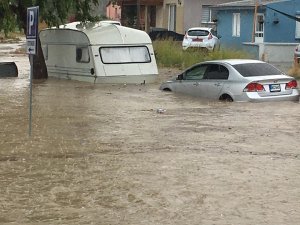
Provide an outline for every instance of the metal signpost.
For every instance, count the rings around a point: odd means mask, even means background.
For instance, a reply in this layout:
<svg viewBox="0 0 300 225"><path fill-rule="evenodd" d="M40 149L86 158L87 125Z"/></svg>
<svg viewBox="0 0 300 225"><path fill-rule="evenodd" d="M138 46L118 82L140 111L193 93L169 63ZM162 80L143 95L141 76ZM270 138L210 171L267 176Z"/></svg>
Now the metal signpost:
<svg viewBox="0 0 300 225"><path fill-rule="evenodd" d="M32 124L32 88L33 68L33 55L37 55L38 25L39 20L38 17L39 11L39 7L38 6L34 7L27 8L27 30L26 34L27 44L27 54L29 54L30 66L30 92L29 113L29 136L31 136Z"/></svg>

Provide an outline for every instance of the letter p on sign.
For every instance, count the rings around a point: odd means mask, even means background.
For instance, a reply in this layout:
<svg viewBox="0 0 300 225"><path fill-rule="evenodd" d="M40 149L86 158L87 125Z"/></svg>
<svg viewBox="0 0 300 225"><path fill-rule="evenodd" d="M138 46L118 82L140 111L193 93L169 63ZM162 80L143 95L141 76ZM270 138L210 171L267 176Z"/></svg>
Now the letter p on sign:
<svg viewBox="0 0 300 225"><path fill-rule="evenodd" d="M27 39L31 38L35 38L37 37L38 29L38 24L39 20L38 15L39 7L37 6L38 7L33 7L27 8Z"/></svg>
<svg viewBox="0 0 300 225"><path fill-rule="evenodd" d="M32 28L35 28L33 27L34 25L34 12L33 11L29 11L29 18L28 29L28 33L31 34L32 34Z"/></svg>

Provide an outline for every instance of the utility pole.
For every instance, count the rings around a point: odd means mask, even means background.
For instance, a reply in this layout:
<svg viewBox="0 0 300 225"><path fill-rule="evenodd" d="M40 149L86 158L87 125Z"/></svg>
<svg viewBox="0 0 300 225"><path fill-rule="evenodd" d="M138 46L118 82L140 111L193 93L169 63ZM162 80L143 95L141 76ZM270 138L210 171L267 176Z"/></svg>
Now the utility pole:
<svg viewBox="0 0 300 225"><path fill-rule="evenodd" d="M140 0L137 0L137 29L140 29Z"/></svg>
<svg viewBox="0 0 300 225"><path fill-rule="evenodd" d="M255 6L254 14L253 23L252 40L252 43L256 42L255 41L256 25L257 19L257 10L259 5L258 1L256 1Z"/></svg>

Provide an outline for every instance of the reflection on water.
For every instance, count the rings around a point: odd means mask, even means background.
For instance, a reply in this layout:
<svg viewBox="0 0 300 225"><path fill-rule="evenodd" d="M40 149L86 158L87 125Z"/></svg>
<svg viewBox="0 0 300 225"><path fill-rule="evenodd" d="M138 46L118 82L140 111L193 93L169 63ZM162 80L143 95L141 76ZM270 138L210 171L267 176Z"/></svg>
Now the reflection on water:
<svg viewBox="0 0 300 225"><path fill-rule="evenodd" d="M33 116L32 137L28 137L28 109L29 85L27 60L16 59L21 72L19 78L0 79L0 102L1 106L0 123L0 223L31 224L140 224L148 221L148 224L183 224L187 221L194 225L192 217L199 222L202 217L194 209L200 209L205 203L207 224L212 224L216 219L219 208L205 200L215 198L222 193L231 193L237 202L247 202L243 207L255 209L263 204L248 200L243 196L249 196L255 199L264 194L264 189L243 189L243 182L251 182L252 176L267 187L280 187L288 199L294 199L297 193L293 187L299 187L299 179L294 179L299 171L300 119L299 104L289 102L256 104L244 103L222 103L215 101L209 101L158 91L159 84L147 85L104 85L65 80L50 79L33 83ZM280 208L281 214L288 214L288 208L300 209L292 202L285 202L286 207ZM244 177L241 171L250 165L258 169ZM277 158L277 161L261 161L262 156ZM279 208L281 204L268 200L268 205ZM257 212L256 221L264 221L265 217ZM230 218L234 213L229 206L225 211ZM281 182L281 178L285 180L291 178L289 185ZM167 110L160 114L155 111L160 108ZM291 225L296 217L290 216ZM272 207L265 213L272 214ZM289 165L290 170L283 170Z"/></svg>

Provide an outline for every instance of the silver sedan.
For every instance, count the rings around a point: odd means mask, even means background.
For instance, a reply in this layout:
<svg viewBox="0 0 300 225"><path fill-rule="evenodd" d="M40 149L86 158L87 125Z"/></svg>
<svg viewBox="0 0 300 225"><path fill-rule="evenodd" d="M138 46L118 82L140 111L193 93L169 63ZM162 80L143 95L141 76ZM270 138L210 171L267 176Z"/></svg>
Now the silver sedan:
<svg viewBox="0 0 300 225"><path fill-rule="evenodd" d="M160 86L160 90L177 92L205 98L232 101L237 101L241 102L250 101L258 102L265 101L299 101L299 91L297 85L297 81L292 77L285 74L270 64L258 60L236 59L231 59L227 60L220 60L208 61L197 64L187 69L172 80L165 82Z"/></svg>

